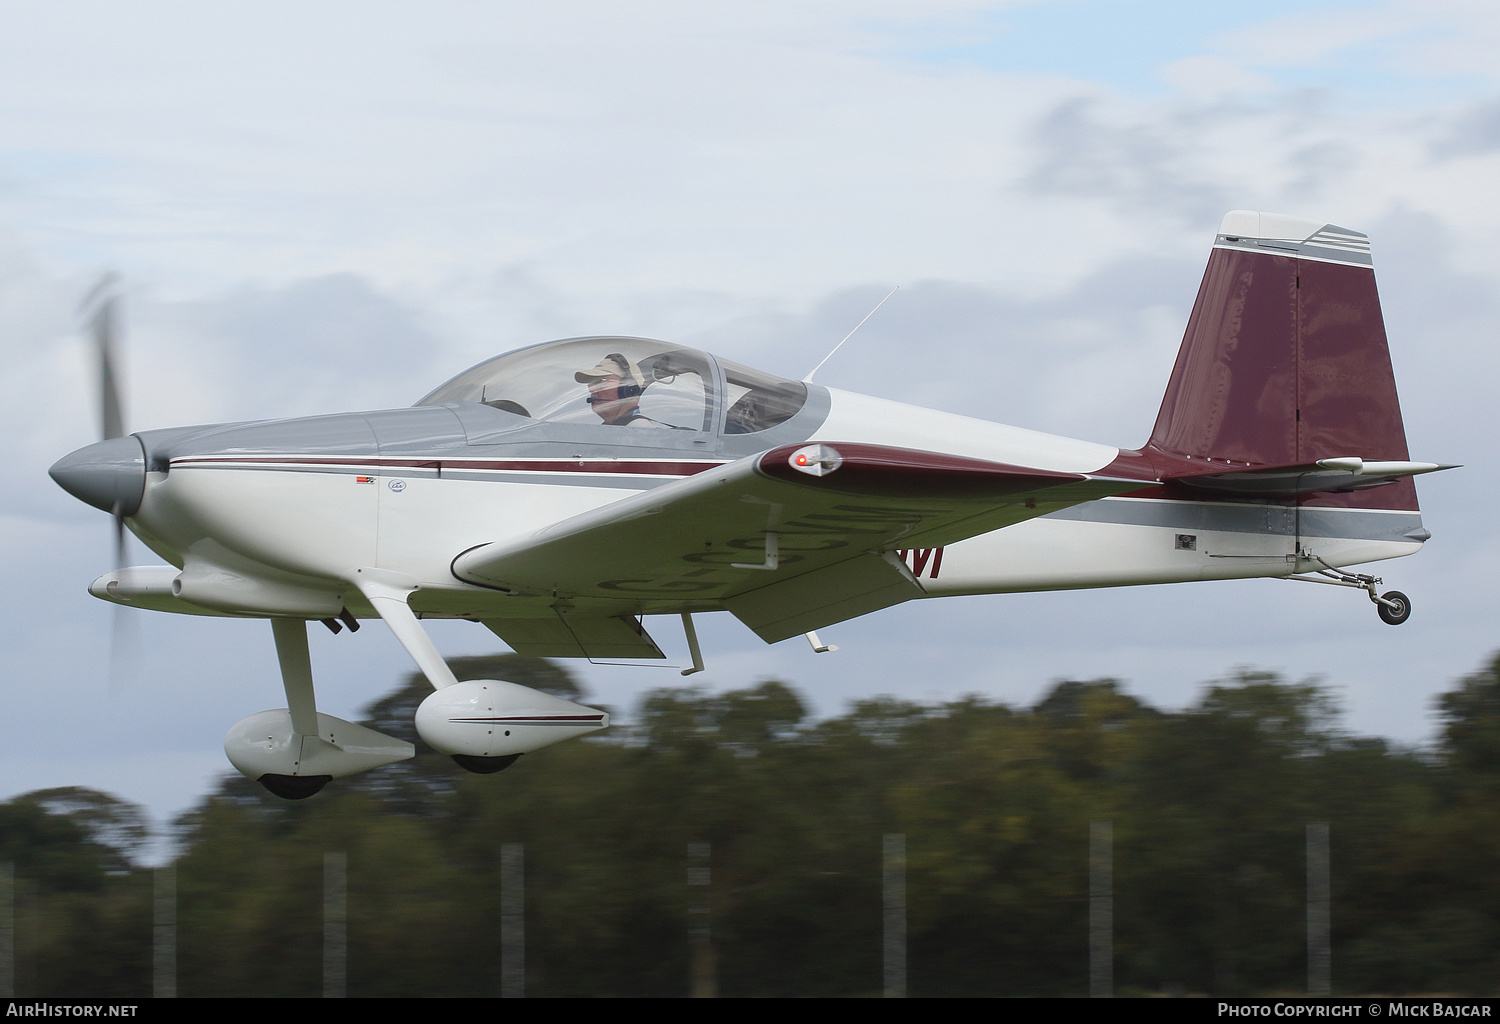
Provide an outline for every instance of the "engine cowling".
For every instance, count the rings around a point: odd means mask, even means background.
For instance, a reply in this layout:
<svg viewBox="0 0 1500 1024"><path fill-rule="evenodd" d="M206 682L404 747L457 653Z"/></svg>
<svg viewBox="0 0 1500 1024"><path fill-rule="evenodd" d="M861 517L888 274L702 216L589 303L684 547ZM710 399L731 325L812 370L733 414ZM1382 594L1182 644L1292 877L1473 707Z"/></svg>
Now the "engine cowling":
<svg viewBox="0 0 1500 1024"><path fill-rule="evenodd" d="M426 698L416 711L415 724L423 740L441 753L471 758L500 758L527 753L565 740L603 729L610 725L607 713L512 682L489 680L471 680L440 688Z"/></svg>

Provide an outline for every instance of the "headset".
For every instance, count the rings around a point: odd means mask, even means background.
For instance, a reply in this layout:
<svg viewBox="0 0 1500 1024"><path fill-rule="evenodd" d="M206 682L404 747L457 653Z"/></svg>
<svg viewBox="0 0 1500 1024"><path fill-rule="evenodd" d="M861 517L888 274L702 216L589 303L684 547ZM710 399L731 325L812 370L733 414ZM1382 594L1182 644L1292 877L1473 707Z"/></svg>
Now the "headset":
<svg viewBox="0 0 1500 1024"><path fill-rule="evenodd" d="M591 391L585 402L590 405L627 400L640 397L644 389L642 385L636 382L633 376L629 376L630 370L629 364L621 354L611 353L604 359L617 362L625 373L621 375L621 381L615 388L615 398L605 398L594 395Z"/></svg>

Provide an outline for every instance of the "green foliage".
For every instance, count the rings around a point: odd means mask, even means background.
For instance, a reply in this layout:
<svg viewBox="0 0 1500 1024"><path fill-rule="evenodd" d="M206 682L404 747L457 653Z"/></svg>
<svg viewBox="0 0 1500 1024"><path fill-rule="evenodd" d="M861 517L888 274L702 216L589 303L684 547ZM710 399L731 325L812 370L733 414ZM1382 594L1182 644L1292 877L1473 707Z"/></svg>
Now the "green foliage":
<svg viewBox="0 0 1500 1024"><path fill-rule="evenodd" d="M148 836L141 809L103 793L74 787L31 792L0 804L0 864L11 865L14 880L13 903L17 941L15 968L20 994L132 997L150 994L149 878L132 870L130 859Z"/></svg>
<svg viewBox="0 0 1500 1024"><path fill-rule="evenodd" d="M1457 689L1443 695L1439 701L1440 716L1444 724L1440 746L1454 771L1483 780L1500 780L1500 654L1485 669L1462 680Z"/></svg>
<svg viewBox="0 0 1500 1024"><path fill-rule="evenodd" d="M685 687L646 693L630 726L530 754L500 776L471 776L418 741L410 720L428 685L415 675L367 709L366 724L419 744L415 759L338 782L310 801L286 802L235 776L178 822L179 988L184 995L316 995L320 992L324 853L348 855L350 994L369 996L499 994L500 847L525 844L528 995L671 996L688 992L687 843L712 843L711 921L720 993L747 996L871 995L881 991L881 835L906 835L910 984L915 995L1078 995L1086 991L1089 821L1114 822L1116 986L1123 992L1295 993L1305 988L1306 823L1329 822L1332 838L1335 989L1349 992L1493 992L1500 944L1500 658L1440 698L1443 732L1433 751L1411 751L1342 731L1334 701L1320 685L1246 671L1208 686L1193 706L1166 713L1131 697L1117 680L1061 681L1031 709L971 697L931 707L883 697L853 704L842 716L813 722L799 694L779 681L727 692ZM0 805L0 860L16 865L21 994L139 996L149 991L150 873L133 863L147 834L139 810L103 794L77 789L33 792ZM504 656L453 661L459 678L505 678L576 699L584 695L564 669L540 660Z"/></svg>

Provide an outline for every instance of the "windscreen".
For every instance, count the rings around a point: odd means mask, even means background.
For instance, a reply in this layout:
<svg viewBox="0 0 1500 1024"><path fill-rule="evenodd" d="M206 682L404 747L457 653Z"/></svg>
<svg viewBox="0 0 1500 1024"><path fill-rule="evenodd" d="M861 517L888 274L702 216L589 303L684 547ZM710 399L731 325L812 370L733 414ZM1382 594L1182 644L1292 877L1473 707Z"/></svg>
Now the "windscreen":
<svg viewBox="0 0 1500 1024"><path fill-rule="evenodd" d="M725 372L727 385L726 403L728 408L725 427L725 434L742 434L758 432L780 424L799 412L807 400L807 389L803 383L782 378L725 360L719 360Z"/></svg>
<svg viewBox="0 0 1500 1024"><path fill-rule="evenodd" d="M648 429L705 431L709 428L713 376L708 359L702 352L647 339L600 337L554 342L503 355L480 364L455 377L419 401L417 405L434 405L452 402L478 402L517 415L549 422L592 424Z"/></svg>

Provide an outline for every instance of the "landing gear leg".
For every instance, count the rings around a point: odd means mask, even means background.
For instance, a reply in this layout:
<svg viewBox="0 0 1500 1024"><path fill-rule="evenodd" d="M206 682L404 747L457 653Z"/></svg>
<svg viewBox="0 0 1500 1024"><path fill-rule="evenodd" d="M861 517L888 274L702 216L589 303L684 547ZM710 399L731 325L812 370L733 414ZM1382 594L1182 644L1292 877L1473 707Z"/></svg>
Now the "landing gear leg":
<svg viewBox="0 0 1500 1024"><path fill-rule="evenodd" d="M271 793L285 799L306 799L333 780L415 756L415 747L410 743L317 711L315 705L306 624L302 619L271 619L288 707L269 710L251 715L232 726L225 738L225 757L243 776L260 783Z"/></svg>
<svg viewBox="0 0 1500 1024"><path fill-rule="evenodd" d="M1320 558L1312 556L1314 560L1323 563L1324 569L1315 570L1316 575L1292 575L1285 578L1298 581L1351 587L1366 590L1381 620L1390 625L1400 625L1410 617L1412 605L1409 598L1402 592L1392 590L1380 595L1377 588L1383 581L1379 578L1364 574L1347 574L1339 571Z"/></svg>
<svg viewBox="0 0 1500 1024"><path fill-rule="evenodd" d="M300 737L318 737L319 733L305 621L295 619L274 618L271 622L294 734ZM332 780L332 775L314 775L310 776L266 774L256 780L274 795L291 800L305 799L317 793Z"/></svg>

